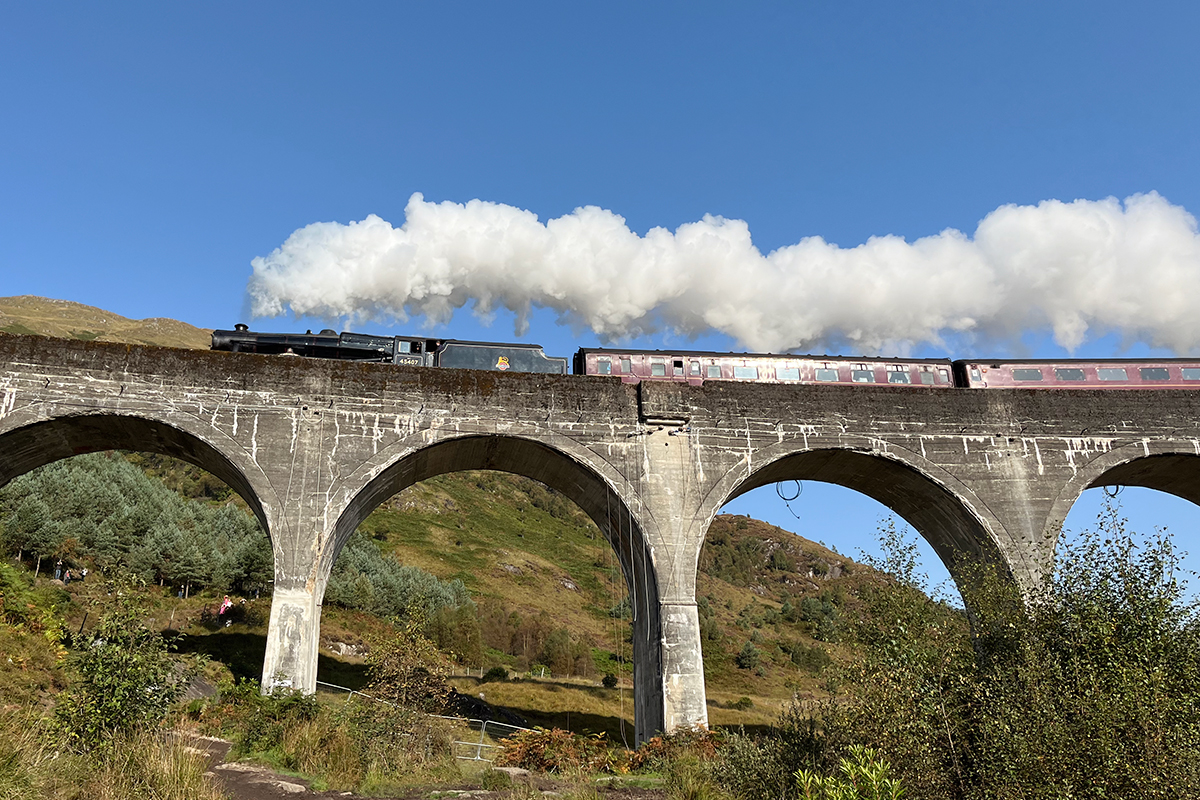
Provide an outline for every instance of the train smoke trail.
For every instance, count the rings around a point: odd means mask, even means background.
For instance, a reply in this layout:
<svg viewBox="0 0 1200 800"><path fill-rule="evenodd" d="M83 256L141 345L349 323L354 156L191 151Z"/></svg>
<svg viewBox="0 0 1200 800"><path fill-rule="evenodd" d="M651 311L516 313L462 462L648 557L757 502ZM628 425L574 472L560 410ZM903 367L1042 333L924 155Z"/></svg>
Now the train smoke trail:
<svg viewBox="0 0 1200 800"><path fill-rule="evenodd" d="M720 330L754 351L818 350L833 343L866 352L903 352L921 343L940 343L948 333L1012 342L1024 331L1051 328L1057 343L1072 351L1091 336L1109 333L1186 353L1200 346L1200 238L1195 217L1154 192L1125 199L1045 201L1035 206L1003 206L985 216L971 236L952 229L911 242L895 236L880 236L846 249L814 237L764 255L753 246L747 223L708 216L671 232L658 227L639 237L615 213L589 206L542 224L532 212L484 201L430 203L414 193L399 228L375 216L350 224L316 223L296 231L271 255L254 259L248 291L254 316L298 315L357 320L422 317L441 322L470 301L481 314L501 307L517 312L519 328L534 305L552 308L565 323L589 328L605 340L644 335L665 324L686 335Z"/></svg>

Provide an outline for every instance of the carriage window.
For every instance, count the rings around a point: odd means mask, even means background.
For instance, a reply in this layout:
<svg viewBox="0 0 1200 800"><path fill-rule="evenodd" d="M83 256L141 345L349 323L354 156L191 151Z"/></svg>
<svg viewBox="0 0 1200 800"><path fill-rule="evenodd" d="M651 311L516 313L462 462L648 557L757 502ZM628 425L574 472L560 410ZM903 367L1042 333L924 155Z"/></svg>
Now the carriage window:
<svg viewBox="0 0 1200 800"><path fill-rule="evenodd" d="M1185 368L1187 367L1181 369L1183 381L1200 381L1200 368Z"/></svg>
<svg viewBox="0 0 1200 800"><path fill-rule="evenodd" d="M1055 375L1058 380L1063 381L1081 381L1085 380L1084 370L1079 368L1055 368Z"/></svg>
<svg viewBox="0 0 1200 800"><path fill-rule="evenodd" d="M654 360L651 365L651 372L652 376L657 376L661 377L666 375L666 366L664 362L660 360Z"/></svg>
<svg viewBox="0 0 1200 800"><path fill-rule="evenodd" d="M816 381L831 382L836 382L838 379L838 370L831 368L819 368L815 370L814 376Z"/></svg>
<svg viewBox="0 0 1200 800"><path fill-rule="evenodd" d="M933 371L924 370L919 373L921 385L934 385L936 382L936 375Z"/></svg>
<svg viewBox="0 0 1200 800"><path fill-rule="evenodd" d="M799 368L782 368L777 371L777 376L779 380L790 381L799 381Z"/></svg>
<svg viewBox="0 0 1200 800"><path fill-rule="evenodd" d="M981 373L978 367L972 367L970 371L971 380L977 382L981 381Z"/></svg>
<svg viewBox="0 0 1200 800"><path fill-rule="evenodd" d="M1139 369L1140 374L1143 381L1165 381L1169 380L1168 368L1158 367L1144 367Z"/></svg>
<svg viewBox="0 0 1200 800"><path fill-rule="evenodd" d="M907 384L911 383L911 379L910 374L906 371L902 371L895 369L893 369L888 371L888 382L891 384Z"/></svg>
<svg viewBox="0 0 1200 800"><path fill-rule="evenodd" d="M1041 381L1043 378L1040 368L1016 368L1012 370L1013 379L1017 381Z"/></svg>
<svg viewBox="0 0 1200 800"><path fill-rule="evenodd" d="M735 366L734 371L734 377L740 379L758 379L758 368L753 366Z"/></svg>
<svg viewBox="0 0 1200 800"><path fill-rule="evenodd" d="M939 383L949 383L949 372L945 369L939 369L938 373L940 377Z"/></svg>
<svg viewBox="0 0 1200 800"><path fill-rule="evenodd" d="M676 376L684 376L684 362L681 360L677 360L673 362L673 374Z"/></svg>
<svg viewBox="0 0 1200 800"><path fill-rule="evenodd" d="M851 371L851 377L853 382L872 383L875 381L874 371L867 369L856 369Z"/></svg>
<svg viewBox="0 0 1200 800"><path fill-rule="evenodd" d="M722 377L720 365L715 364L707 365L707 373L706 377L711 378L720 378Z"/></svg>
<svg viewBox="0 0 1200 800"><path fill-rule="evenodd" d="M1099 381L1123 381L1128 380L1128 375L1125 368L1097 368L1097 374Z"/></svg>
<svg viewBox="0 0 1200 800"><path fill-rule="evenodd" d="M621 368L621 372L627 374L631 372L631 359L627 358L621 358L620 361Z"/></svg>
<svg viewBox="0 0 1200 800"><path fill-rule="evenodd" d="M698 361L691 361L690 364L690 375L695 376L700 376L701 373L700 364Z"/></svg>
<svg viewBox="0 0 1200 800"><path fill-rule="evenodd" d="M597 374L608 375L606 374L611 374L612 362L608 359L597 360Z"/></svg>

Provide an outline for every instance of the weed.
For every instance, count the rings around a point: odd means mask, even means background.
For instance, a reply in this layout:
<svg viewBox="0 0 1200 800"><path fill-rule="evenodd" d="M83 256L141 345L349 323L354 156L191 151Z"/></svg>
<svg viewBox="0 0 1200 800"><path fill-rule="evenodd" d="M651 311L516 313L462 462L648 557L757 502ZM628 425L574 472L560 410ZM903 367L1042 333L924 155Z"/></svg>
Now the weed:
<svg viewBox="0 0 1200 800"><path fill-rule="evenodd" d="M481 788L488 791L499 791L508 789L513 786L513 780L509 774L500 770L490 769L483 772L480 777Z"/></svg>

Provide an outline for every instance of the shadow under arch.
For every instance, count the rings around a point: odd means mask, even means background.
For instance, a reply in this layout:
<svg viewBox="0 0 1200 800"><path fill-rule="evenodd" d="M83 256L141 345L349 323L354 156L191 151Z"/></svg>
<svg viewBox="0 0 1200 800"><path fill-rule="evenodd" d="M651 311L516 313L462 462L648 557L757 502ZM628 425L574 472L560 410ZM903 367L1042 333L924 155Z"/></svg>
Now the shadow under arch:
<svg viewBox="0 0 1200 800"><path fill-rule="evenodd" d="M981 515L987 512L964 491L959 496L947 486L948 475L935 480L936 467L930 464L928 473L895 457L872 451L844 447L809 449L796 452L781 452L748 475L730 476L714 490L714 512L726 503L751 490L779 481L804 480L836 484L859 492L876 500L903 518L930 544L961 589L972 568L981 565L999 570L1004 579L1018 580L1009 557L1000 546L993 531L999 529L998 523Z"/></svg>
<svg viewBox="0 0 1200 800"><path fill-rule="evenodd" d="M1085 490L1106 486L1133 486L1161 491L1200 505L1200 458L1195 443L1190 440L1182 442L1167 440L1131 444L1105 452L1079 469L1063 488L1054 502L1046 521L1045 533L1054 538L1056 548L1067 516Z"/></svg>
<svg viewBox="0 0 1200 800"><path fill-rule="evenodd" d="M661 640L662 626L657 580L652 564L652 555L641 528L617 485L589 465L558 448L536 440L515 435L467 434L442 440L400 456L373 478L352 498L334 525L333 546L325 549L317 572L323 586L342 547L361 522L380 504L409 486L438 475L480 469L505 472L539 481L574 502L596 523L618 558L629 591L633 622L635 740L641 743L664 729Z"/></svg>
<svg viewBox="0 0 1200 800"><path fill-rule="evenodd" d="M206 470L224 482L245 500L257 518L264 532L270 537L270 530L264 509L250 477L215 446L194 434L155 419L132 415L99 413L66 416L37 422L14 428L0 435L0 487L34 469L72 456L109 450L123 450L149 452L176 458Z"/></svg>

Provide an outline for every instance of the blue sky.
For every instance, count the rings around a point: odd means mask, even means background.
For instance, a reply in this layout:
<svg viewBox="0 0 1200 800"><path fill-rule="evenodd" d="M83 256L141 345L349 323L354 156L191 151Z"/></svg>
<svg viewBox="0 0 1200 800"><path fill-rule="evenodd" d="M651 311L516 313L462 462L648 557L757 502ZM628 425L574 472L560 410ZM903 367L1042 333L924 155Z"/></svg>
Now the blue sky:
<svg viewBox="0 0 1200 800"><path fill-rule="evenodd" d="M888 233L912 240L954 227L967 233L998 207L1157 192L1195 215L1200 209L1200 5L1182 2L611 4L366 3L344 4L9 4L0 20L0 295L34 294L79 301L130 317L169 316L208 328L244 320L251 259L271 253L296 229L317 221L352 222L374 213L399 226L410 195L460 202L478 198L530 210L544 220L593 204L620 214L637 234L717 215L745 221L762 253L815 235L847 248ZM854 554L884 510L847 493L806 485L797 522L768 487L735 505ZM1192 510L1158 495L1146 502L1126 495L1136 525L1167 524L1180 533L1198 520ZM525 337L562 354L596 339L558 326L542 311ZM463 311L438 332L458 338L513 339L511 316L501 313L489 329ZM1112 335L1084 344L1080 356L1115 355L1122 342ZM1034 355L1061 355L1044 329L1024 336ZM278 319L256 325L277 330L322 323ZM697 346L733 349L729 338L713 334ZM646 347L679 341L663 331L638 342ZM1151 352L1135 342L1122 352Z"/></svg>

